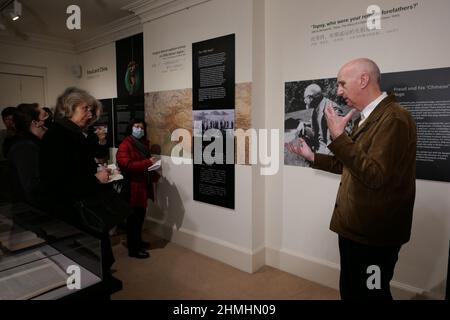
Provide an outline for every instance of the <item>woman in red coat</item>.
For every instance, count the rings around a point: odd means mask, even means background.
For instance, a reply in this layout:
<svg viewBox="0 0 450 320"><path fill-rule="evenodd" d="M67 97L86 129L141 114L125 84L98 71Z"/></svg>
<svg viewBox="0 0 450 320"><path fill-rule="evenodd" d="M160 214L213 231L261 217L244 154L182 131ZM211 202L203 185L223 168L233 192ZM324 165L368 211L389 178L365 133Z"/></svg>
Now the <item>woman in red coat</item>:
<svg viewBox="0 0 450 320"><path fill-rule="evenodd" d="M128 180L130 184L130 194L129 198L130 204L133 209L133 214L128 217L126 228L129 256L144 259L150 257L147 251L149 244L143 241L141 235L147 207L147 201L154 198L153 192L152 183L158 177L152 177L147 169L158 160L150 155L149 142L146 138L146 125L144 121L139 119L135 119L130 122L127 132L127 136L119 146L116 158L122 173Z"/></svg>

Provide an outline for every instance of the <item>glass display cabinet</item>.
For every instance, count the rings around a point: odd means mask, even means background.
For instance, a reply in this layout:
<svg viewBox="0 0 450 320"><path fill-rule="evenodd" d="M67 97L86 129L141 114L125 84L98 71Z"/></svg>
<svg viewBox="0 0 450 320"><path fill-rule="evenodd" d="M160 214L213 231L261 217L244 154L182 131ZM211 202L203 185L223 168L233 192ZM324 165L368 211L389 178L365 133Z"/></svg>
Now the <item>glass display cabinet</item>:
<svg viewBox="0 0 450 320"><path fill-rule="evenodd" d="M59 220L37 209L24 204L9 204L0 206L0 300L20 300L27 299L44 300L51 299L108 299L112 293L121 290L121 282L113 277L102 274L101 253L100 241L70 225Z"/></svg>

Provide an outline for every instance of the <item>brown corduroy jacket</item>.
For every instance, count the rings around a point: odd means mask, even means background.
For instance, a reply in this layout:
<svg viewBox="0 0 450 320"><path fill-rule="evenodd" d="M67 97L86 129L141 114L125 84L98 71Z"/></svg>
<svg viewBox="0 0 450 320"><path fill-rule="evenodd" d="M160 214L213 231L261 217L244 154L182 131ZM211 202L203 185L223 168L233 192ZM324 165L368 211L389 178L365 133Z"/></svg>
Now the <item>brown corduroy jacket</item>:
<svg viewBox="0 0 450 320"><path fill-rule="evenodd" d="M344 133L335 139L328 147L333 152L335 156L316 154L313 167L319 169L342 175L334 210L330 225L330 229L345 238L364 244L377 246L400 245L409 241L412 222L412 216L415 197L416 147L416 125L408 111L396 103L394 95L384 98L360 127L355 126L350 136Z"/></svg>

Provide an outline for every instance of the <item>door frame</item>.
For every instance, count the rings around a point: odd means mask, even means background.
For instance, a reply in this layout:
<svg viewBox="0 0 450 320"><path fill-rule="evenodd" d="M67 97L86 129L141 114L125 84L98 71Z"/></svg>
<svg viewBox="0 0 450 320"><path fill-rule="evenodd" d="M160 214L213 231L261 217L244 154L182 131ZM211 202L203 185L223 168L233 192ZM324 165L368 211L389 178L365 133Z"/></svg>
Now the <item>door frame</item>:
<svg viewBox="0 0 450 320"><path fill-rule="evenodd" d="M17 64L7 63L0 61L0 73L7 74L23 76L38 77L43 78L44 92L44 105L46 105L48 100L48 93L47 72L47 68L45 67Z"/></svg>

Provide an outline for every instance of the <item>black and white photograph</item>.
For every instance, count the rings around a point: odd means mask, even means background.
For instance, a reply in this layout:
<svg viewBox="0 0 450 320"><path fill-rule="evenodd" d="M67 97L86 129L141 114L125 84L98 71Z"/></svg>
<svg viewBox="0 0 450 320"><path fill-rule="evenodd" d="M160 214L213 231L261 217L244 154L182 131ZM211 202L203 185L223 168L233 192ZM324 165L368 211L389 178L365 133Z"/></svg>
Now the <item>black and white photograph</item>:
<svg viewBox="0 0 450 320"><path fill-rule="evenodd" d="M234 110L193 110L193 121L194 135L196 136L201 134L203 135L207 130L212 129L219 129L222 133L224 137L227 132L226 129L234 130L235 120L235 114ZM199 125L201 121L201 126Z"/></svg>
<svg viewBox="0 0 450 320"><path fill-rule="evenodd" d="M332 154L328 147L331 141L331 137L327 125L325 114L325 108L329 105L333 106L336 113L342 116L348 113L350 109L337 94L337 83L336 78L289 82L285 83L285 111L284 134L284 143L297 143L298 138L303 138L314 152L325 154ZM289 152L285 146L284 151L284 164L287 165L309 167L309 163L297 154ZM351 132L353 121L350 121L346 129L347 132Z"/></svg>
<svg viewBox="0 0 450 320"><path fill-rule="evenodd" d="M70 301L147 300L143 309L154 319L289 319L291 314L308 315L309 300L314 315L323 311L337 313L338 304L323 308L320 301L345 300L342 305L352 307L351 302L406 300L408 311L417 300L450 300L450 0L339 0L0 0L0 300L51 300ZM104 318L104 308L71 308L69 313L99 311ZM30 310L11 304L11 314ZM119 307L127 315L132 308Z"/></svg>
<svg viewBox="0 0 450 320"><path fill-rule="evenodd" d="M226 160L225 155L233 150L227 150L227 146L230 145L234 147L234 132L235 114L234 110L198 110L193 112L193 134L195 138L206 140L202 142L202 152L209 143L210 145L210 141L217 139L222 139L222 154L220 157L225 164ZM218 150L214 149L212 157L217 157ZM220 137L216 138L217 133L216 129L220 131ZM227 163L230 164L234 164L234 156L232 156L233 163ZM232 139L227 143L227 139ZM205 153L201 156L205 157Z"/></svg>
<svg viewBox="0 0 450 320"><path fill-rule="evenodd" d="M234 150L227 149L228 145L234 148L234 139L235 111L231 109L226 109L222 110L193 110L193 124L194 144L198 143L202 145L200 149L194 148L194 159L200 159L202 164L194 166L194 190L195 198L208 203L218 205L229 208L233 208L234 204Z"/></svg>

